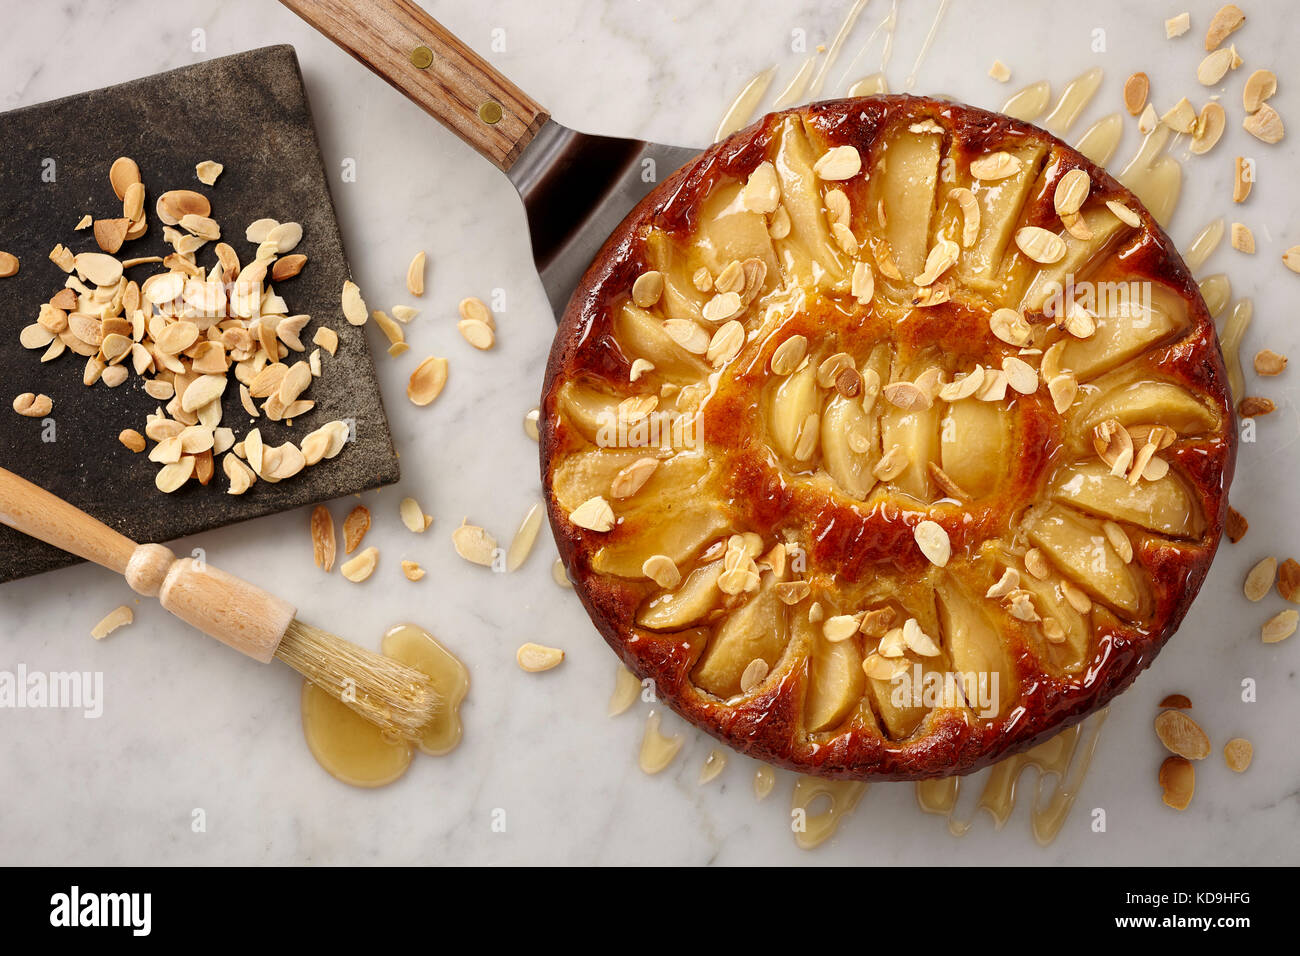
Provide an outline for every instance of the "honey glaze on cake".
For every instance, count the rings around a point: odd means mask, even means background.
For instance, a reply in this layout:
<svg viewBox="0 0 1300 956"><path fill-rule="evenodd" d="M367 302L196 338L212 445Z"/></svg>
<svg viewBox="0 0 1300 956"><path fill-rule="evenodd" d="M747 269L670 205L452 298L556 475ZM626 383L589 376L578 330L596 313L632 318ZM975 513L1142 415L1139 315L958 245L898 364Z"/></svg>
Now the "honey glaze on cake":
<svg viewBox="0 0 1300 956"><path fill-rule="evenodd" d="M569 575L596 625L631 671L683 716L746 754L806 773L832 777L917 779L969 772L1028 747L1105 703L1149 663L1180 622L1203 579L1220 534L1236 446L1222 360L1203 300L1169 239L1131 194L1097 166L1041 130L996 114L927 99L890 96L837 101L772 115L711 149L657 188L612 236L575 293L552 351L541 409L542 470L551 522Z"/></svg>

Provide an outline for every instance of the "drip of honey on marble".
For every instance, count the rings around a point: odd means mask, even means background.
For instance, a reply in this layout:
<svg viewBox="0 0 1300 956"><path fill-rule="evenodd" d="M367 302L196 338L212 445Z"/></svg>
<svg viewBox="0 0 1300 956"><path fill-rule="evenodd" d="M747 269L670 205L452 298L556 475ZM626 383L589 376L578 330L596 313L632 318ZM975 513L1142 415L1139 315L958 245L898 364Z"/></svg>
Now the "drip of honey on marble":
<svg viewBox="0 0 1300 956"><path fill-rule="evenodd" d="M721 773L727 764L727 756L725 752L716 748L711 750L701 767L698 783L702 785L709 783Z"/></svg>
<svg viewBox="0 0 1300 956"><path fill-rule="evenodd" d="M382 787L400 778L409 766L415 749L431 756L445 755L458 745L463 735L459 707L469 689L469 675L464 665L424 630L412 625L399 625L386 633L381 646L382 653L428 675L441 702L437 712L418 741L409 741L389 735L310 682L304 682L301 704L304 734L309 750L325 770L344 783L363 788Z"/></svg>
<svg viewBox="0 0 1300 956"><path fill-rule="evenodd" d="M654 775L667 768L675 759L683 744L685 738L681 735L665 736L660 729L661 721L660 714L656 711L651 711L647 717L644 733L639 755L639 767L645 774Z"/></svg>
<svg viewBox="0 0 1300 956"><path fill-rule="evenodd" d="M807 90L818 57L814 55L807 58L784 89L777 97L773 104L773 109L778 110L792 106L801 100Z"/></svg>
<svg viewBox="0 0 1300 956"><path fill-rule="evenodd" d="M1062 137L1068 133L1097 92L1103 79L1103 70L1099 67L1094 67L1078 76L1067 85L1058 99L1055 107L1042 124L1050 131Z"/></svg>
<svg viewBox="0 0 1300 956"><path fill-rule="evenodd" d="M851 97L867 96L888 93L889 91L887 79L883 73L876 73L859 80L848 88L847 95Z"/></svg>
<svg viewBox="0 0 1300 956"><path fill-rule="evenodd" d="M634 704L641 689L641 685L636 676L620 663L616 672L615 686L608 704L607 715L613 717L625 712Z"/></svg>
<svg viewBox="0 0 1300 956"><path fill-rule="evenodd" d="M1231 284L1227 275L1223 273L1218 273L1206 277L1199 281L1198 285L1210 316L1212 320L1217 320L1231 299Z"/></svg>
<svg viewBox="0 0 1300 956"><path fill-rule="evenodd" d="M1221 243L1225 233L1225 219L1221 217L1205 225L1187 247L1183 254L1186 263L1190 271L1194 273L1200 270L1205 263Z"/></svg>
<svg viewBox="0 0 1300 956"><path fill-rule="evenodd" d="M921 47L904 84L904 89L909 91L914 88L917 74L934 41L949 4L949 0L940 0L937 11Z"/></svg>
<svg viewBox="0 0 1300 956"><path fill-rule="evenodd" d="M778 67L772 66L754 76L740 92L725 113L715 133L714 142L718 142L747 125L756 112L776 73Z"/></svg>
<svg viewBox="0 0 1300 956"><path fill-rule="evenodd" d="M760 801L769 796L773 789L776 781L775 772L771 767L765 765L758 768L753 779L753 786L756 797Z"/></svg>
<svg viewBox="0 0 1300 956"><path fill-rule="evenodd" d="M1023 88L1012 96L1004 103L1001 112L1025 122L1032 122L1044 113L1049 105L1051 92L1050 85L1047 81L1039 81Z"/></svg>
<svg viewBox="0 0 1300 956"><path fill-rule="evenodd" d="M844 42L869 0L855 0L845 17L830 46L827 51L825 60L810 88L809 93L810 98L815 99L819 96L824 86L827 74L837 59Z"/></svg>
<svg viewBox="0 0 1300 956"><path fill-rule="evenodd" d="M1122 116L1118 113L1112 113L1100 119L1085 131L1076 144L1076 149L1094 163L1104 167L1113 157L1118 147L1123 131Z"/></svg>
<svg viewBox="0 0 1300 956"><path fill-rule="evenodd" d="M843 820L852 813L868 788L868 783L856 781L838 781L802 775L797 778L791 804L792 813L801 809L803 827L794 831L795 843L802 849L809 850L818 847L833 835ZM826 798L828 808L818 813L810 812L811 805L820 798Z"/></svg>
<svg viewBox="0 0 1300 956"><path fill-rule="evenodd" d="M1049 845L1060 832L1090 766L1107 710L1103 709L1024 753L1005 758L991 768L977 804L994 818L996 830L1002 828L1015 806L1019 779L1026 769L1033 768L1039 772L1031 812L1031 828L1036 841L1043 845ZM917 782L916 790L917 803L924 812L947 817L949 831L955 836L964 835L973 823L972 819L960 819L955 813L964 778L953 777Z"/></svg>
<svg viewBox="0 0 1300 956"><path fill-rule="evenodd" d="M1177 204L1181 189L1182 169L1178 161L1164 153L1173 133L1173 129L1160 122L1146 137L1134 157L1118 177L1121 183L1131 190L1162 226L1166 226Z"/></svg>

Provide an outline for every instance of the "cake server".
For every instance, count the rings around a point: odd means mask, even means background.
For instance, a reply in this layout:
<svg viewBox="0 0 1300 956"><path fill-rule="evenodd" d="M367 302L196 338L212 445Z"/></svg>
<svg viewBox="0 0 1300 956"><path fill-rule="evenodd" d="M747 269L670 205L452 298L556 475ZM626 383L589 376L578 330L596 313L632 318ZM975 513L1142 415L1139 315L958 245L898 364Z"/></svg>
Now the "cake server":
<svg viewBox="0 0 1300 956"><path fill-rule="evenodd" d="M509 81L417 5L406 0L281 0L281 2L405 95L507 174L524 202L535 264L558 322L578 281L614 229L651 189L697 155L701 150L630 139L586 134L558 124L542 106Z"/></svg>

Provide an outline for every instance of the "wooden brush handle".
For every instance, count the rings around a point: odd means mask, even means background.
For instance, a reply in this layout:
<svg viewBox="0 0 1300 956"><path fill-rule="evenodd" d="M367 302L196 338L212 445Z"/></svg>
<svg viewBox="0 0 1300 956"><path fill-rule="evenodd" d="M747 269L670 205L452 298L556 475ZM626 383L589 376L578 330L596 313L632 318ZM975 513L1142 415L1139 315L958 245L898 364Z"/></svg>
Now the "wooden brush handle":
<svg viewBox="0 0 1300 956"><path fill-rule="evenodd" d="M280 0L283 4L425 110L501 169L507 172L549 116L548 112L410 0Z"/></svg>
<svg viewBox="0 0 1300 956"><path fill-rule="evenodd" d="M158 544L139 545L72 505L7 470L0 468L0 521L21 532L121 574L135 591L147 596L157 596L165 609L208 635L264 663L269 662L295 613L294 606L247 582L191 558L178 559L170 549Z"/></svg>

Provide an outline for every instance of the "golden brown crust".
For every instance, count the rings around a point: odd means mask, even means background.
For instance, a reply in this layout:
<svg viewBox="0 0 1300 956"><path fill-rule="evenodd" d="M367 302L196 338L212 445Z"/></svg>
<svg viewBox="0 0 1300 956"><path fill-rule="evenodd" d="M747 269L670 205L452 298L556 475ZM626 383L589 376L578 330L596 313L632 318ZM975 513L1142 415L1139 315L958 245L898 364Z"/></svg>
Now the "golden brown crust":
<svg viewBox="0 0 1300 956"><path fill-rule="evenodd" d="M893 96L835 101L768 117L705 152L653 191L611 236L579 285L560 326L545 379L540 424L542 476L551 524L569 576L597 628L635 675L655 680L658 695L683 716L743 753L790 769L832 777L914 779L971 772L1053 734L1106 703L1145 669L1180 623L1202 582L1221 536L1235 455L1235 426L1217 339L1197 286L1168 237L1135 198L1106 172L1042 130L997 114L924 98ZM951 373L978 363L991 368L1009 351L988 332L989 311L1016 301L1038 270L1010 242L987 282L963 272L949 302L918 309L901 300L915 286L876 275L877 297L869 307L854 307L846 281L812 290L774 318L760 307L780 299L773 276L742 318L751 337L734 361L723 365L699 418L710 479L662 500L654 519L614 500L619 522L609 533L575 527L557 491L556 474L596 446L575 422L563 394L575 385L614 396L661 394L666 406L689 375L657 370L633 385L629 380L633 359L615 327L636 277L662 262L648 240L687 250L698 240L711 197L745 179L781 147L784 123L792 116L816 153L841 145L854 146L868 175L835 185L848 194L863 261L889 231L876 189L888 189L888 149L906 130L930 120L940 126L941 150L962 182L971 159L999 150L1037 157L1017 225L1061 231L1052 193L1066 171L1082 168L1092 182L1088 210L1117 199L1141 217L1138 229L1121 228L1082 263L1079 275L1100 282L1141 280L1180 318L1116 366L1091 373L1077 403L1058 415L1047 389L1010 397L1004 419L1012 446L994 492L959 502L933 491L911 499L887 482L859 499L826 474L783 456L772 436L770 358L776 347L796 333L865 361L873 346L888 341L894 368L927 361ZM780 539L805 549L815 598L829 616L889 603L941 633L938 658L903 658L910 664L950 668L961 655L943 623L953 604L986 606L980 592L1033 543L1021 531L1047 519L1025 506L1047 508L1049 482L1072 473L1086 457L1067 437L1086 402L1162 382L1199 402L1208 423L1160 451L1197 514L1175 533L1126 525L1134 556L1123 576L1138 583L1132 609L1094 601L1085 619L1086 643L1077 658L1044 642L1040 625L995 613L1003 672L1015 693L992 718L962 706L929 708L917 721L882 705L874 683L835 725L813 730L808 727L812 674L826 652L804 602L776 613L783 640L759 686L723 698L704 689L702 657L727 617L739 613L747 594L726 598L705 618L662 633L638 625L638 616L660 588L626 566L617 575L592 565L632 547L636 535L685 515L709 530L681 571L719 559L728 534L758 533L765 550ZM920 519L937 520L949 534L955 562L939 573L918 550L912 535ZM1063 339L1040 314L1027 312L1043 344ZM929 237L938 236L945 200L931 201ZM871 656L871 637L853 636L854 654ZM709 370L703 358L684 357L684 366ZM660 321L671 317L666 304L650 309ZM896 599L878 590L886 578L897 591ZM662 464L674 454L648 452Z"/></svg>

